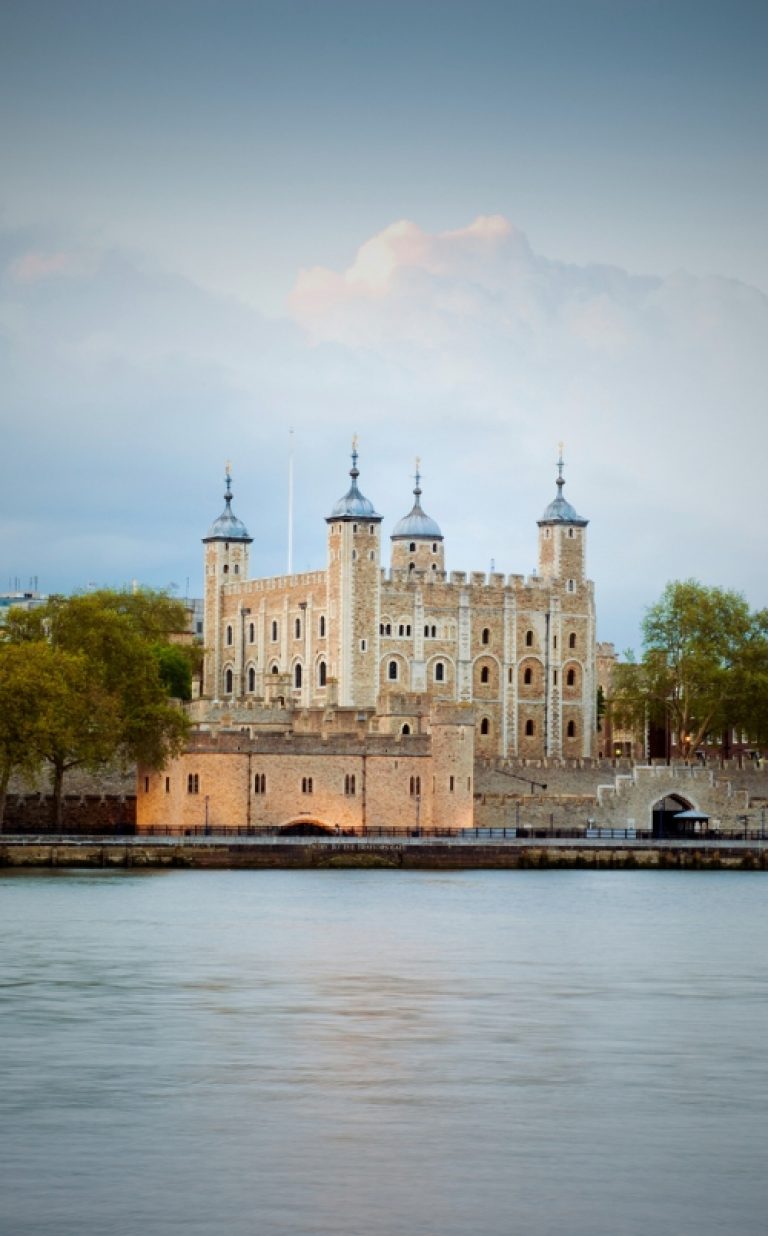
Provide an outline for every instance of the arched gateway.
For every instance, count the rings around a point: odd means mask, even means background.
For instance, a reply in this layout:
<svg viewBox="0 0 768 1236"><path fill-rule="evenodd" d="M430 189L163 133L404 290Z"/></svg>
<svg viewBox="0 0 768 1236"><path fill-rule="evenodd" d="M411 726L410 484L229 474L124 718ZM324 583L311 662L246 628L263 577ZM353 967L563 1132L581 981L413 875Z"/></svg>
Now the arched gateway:
<svg viewBox="0 0 768 1236"><path fill-rule="evenodd" d="M689 835L693 831L691 820L682 821L676 818L679 813L692 810L692 803L679 794L668 794L657 801L652 808L652 833L654 838L673 838Z"/></svg>

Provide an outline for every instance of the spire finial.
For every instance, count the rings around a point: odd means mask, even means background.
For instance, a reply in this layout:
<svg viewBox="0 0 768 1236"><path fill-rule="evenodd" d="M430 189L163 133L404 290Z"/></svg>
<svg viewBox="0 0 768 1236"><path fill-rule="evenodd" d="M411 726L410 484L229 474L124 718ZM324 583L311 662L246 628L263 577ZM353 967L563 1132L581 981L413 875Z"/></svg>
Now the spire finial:
<svg viewBox="0 0 768 1236"><path fill-rule="evenodd" d="M561 440L558 444L558 457L557 464L558 472L557 485L561 488L564 484L563 472L564 462L563 455L564 445Z"/></svg>
<svg viewBox="0 0 768 1236"><path fill-rule="evenodd" d="M351 470L351 476L356 477L359 473L357 468L358 454L358 435L355 433L352 438L352 448L351 457L353 466Z"/></svg>
<svg viewBox="0 0 768 1236"><path fill-rule="evenodd" d="M231 469L231 465L230 461L226 461L225 466L225 479L226 491L224 496L228 507L231 502L232 497L231 488L232 480Z"/></svg>

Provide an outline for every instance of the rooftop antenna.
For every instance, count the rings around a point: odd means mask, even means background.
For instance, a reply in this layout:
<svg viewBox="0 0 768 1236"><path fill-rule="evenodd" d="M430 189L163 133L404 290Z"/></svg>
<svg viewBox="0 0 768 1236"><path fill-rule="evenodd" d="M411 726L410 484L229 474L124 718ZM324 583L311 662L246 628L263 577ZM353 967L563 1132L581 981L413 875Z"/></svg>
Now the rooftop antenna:
<svg viewBox="0 0 768 1236"><path fill-rule="evenodd" d="M293 438L294 430L290 427L289 432L288 482L288 527L287 550L287 574L292 575L293 553Z"/></svg>

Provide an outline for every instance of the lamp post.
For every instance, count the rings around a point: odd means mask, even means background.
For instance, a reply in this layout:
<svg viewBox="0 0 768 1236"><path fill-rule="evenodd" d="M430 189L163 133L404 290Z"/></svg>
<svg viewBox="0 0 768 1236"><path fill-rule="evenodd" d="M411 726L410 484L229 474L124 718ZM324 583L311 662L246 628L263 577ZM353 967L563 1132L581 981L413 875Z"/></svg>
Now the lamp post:
<svg viewBox="0 0 768 1236"><path fill-rule="evenodd" d="M205 836L209 835L209 795L205 795L204 806L205 804Z"/></svg>

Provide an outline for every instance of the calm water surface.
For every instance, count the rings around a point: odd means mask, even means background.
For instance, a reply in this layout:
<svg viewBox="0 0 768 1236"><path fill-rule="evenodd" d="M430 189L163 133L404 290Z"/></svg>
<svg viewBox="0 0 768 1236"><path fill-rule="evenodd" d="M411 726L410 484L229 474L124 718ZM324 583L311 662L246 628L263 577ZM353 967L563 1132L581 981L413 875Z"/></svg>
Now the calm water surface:
<svg viewBox="0 0 768 1236"><path fill-rule="evenodd" d="M497 872L457 874L332 871L325 872L9 873L0 875L0 1229L4 1236L394 1236L764 1236L768 1229L768 878L747 873Z"/></svg>

